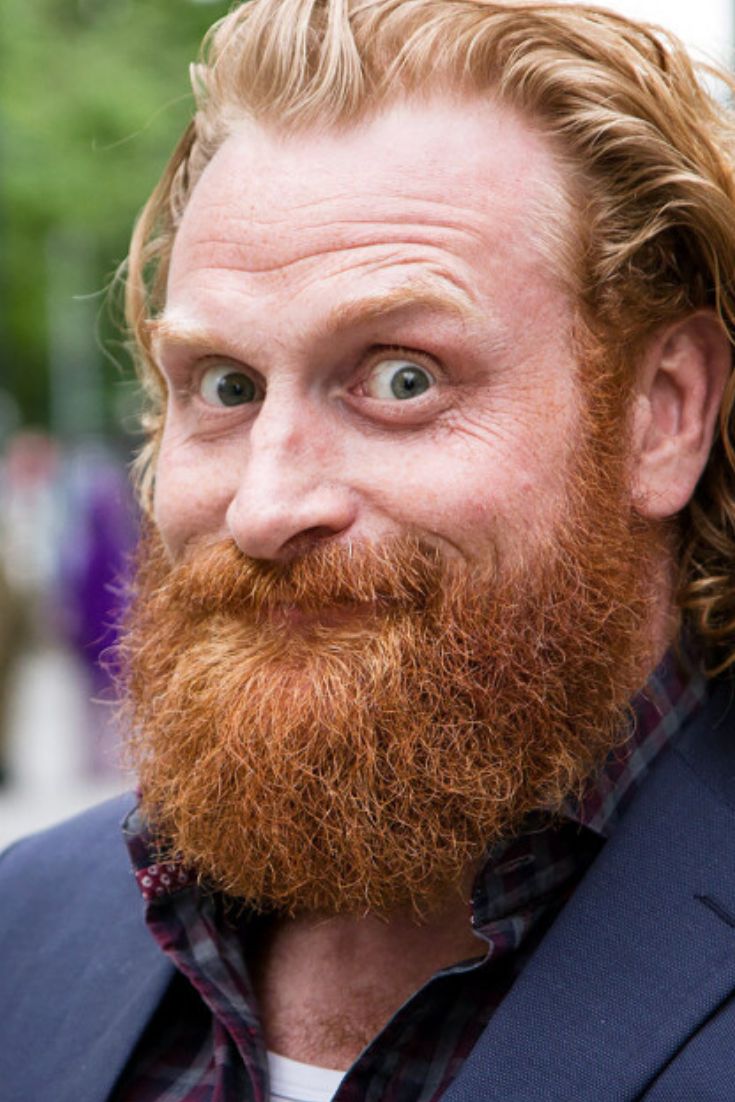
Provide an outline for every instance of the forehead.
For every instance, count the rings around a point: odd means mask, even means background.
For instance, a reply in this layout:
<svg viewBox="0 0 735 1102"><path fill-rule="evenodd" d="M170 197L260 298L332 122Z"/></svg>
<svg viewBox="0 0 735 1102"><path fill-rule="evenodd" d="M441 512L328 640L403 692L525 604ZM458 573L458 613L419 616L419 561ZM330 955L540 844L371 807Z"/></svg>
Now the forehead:
<svg viewBox="0 0 735 1102"><path fill-rule="evenodd" d="M343 257L379 245L385 250L394 242L399 248L436 249L474 260L491 257L502 266L554 268L548 243L566 217L566 184L546 139L509 108L470 96L397 103L373 118L336 129L285 134L244 119L213 158L193 192L173 246L169 291L192 276L193 270L241 272L277 286L280 276L316 261L338 265Z"/></svg>

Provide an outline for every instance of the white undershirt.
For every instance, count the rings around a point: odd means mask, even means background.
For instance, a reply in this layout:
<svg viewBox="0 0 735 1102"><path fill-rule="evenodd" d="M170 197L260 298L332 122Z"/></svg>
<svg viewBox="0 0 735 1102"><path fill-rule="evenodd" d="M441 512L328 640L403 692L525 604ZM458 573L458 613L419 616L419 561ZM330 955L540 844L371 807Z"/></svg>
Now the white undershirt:
<svg viewBox="0 0 735 1102"><path fill-rule="evenodd" d="M270 1102L331 1102L346 1072L306 1064L268 1051L267 1055L270 1083Z"/></svg>

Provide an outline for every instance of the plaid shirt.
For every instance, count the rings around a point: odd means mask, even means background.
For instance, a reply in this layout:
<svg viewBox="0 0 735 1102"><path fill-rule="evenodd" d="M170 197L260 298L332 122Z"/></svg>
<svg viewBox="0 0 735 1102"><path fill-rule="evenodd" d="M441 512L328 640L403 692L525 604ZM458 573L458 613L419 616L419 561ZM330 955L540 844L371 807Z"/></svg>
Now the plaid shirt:
<svg viewBox="0 0 735 1102"><path fill-rule="evenodd" d="M476 880L470 905L472 928L478 936L478 958L437 972L397 1013L350 1067L333 1099L338 1102L433 1102L442 1095L544 934L615 827L647 775L652 762L701 703L706 691L704 680L670 652L633 703L635 722L622 749L614 753L581 802L567 805L560 823L529 822L529 832L494 849ZM174 980L142 1038L113 1097L115 1102L265 1102L269 1097L266 1050L252 987L244 961L248 941L257 935L258 917L233 920L222 897L198 891L193 878L179 866L152 863L150 841L138 811L126 823L126 838L139 887L146 903L146 920L152 936L177 969Z"/></svg>

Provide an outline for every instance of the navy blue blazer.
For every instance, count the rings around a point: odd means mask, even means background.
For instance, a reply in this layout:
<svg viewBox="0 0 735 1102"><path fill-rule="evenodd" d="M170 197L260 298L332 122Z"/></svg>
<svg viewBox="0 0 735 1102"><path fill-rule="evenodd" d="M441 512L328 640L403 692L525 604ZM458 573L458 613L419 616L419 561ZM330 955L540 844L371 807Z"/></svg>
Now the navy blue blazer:
<svg viewBox="0 0 735 1102"><path fill-rule="evenodd" d="M452 1102L735 1102L735 712L730 684L722 682L707 707L679 737L673 750L663 755L615 832L491 1021L444 1098ZM59 827L14 845L0 863L0 1102L105 1102L172 977L172 970L144 927L141 901L120 836L119 823L133 799L127 797L102 806Z"/></svg>

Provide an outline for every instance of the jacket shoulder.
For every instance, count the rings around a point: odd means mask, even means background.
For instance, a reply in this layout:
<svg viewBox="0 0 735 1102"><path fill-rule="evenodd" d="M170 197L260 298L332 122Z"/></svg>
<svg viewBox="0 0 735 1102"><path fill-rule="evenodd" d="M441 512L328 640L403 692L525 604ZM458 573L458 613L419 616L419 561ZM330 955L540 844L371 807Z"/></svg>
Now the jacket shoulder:
<svg viewBox="0 0 735 1102"><path fill-rule="evenodd" d="M122 822L135 803L134 794L128 793L100 804L57 825L14 842L0 856L0 883L6 892L10 888L19 902L32 896L52 894L74 876L88 880L102 870L107 874L129 872L130 867L121 835Z"/></svg>
<svg viewBox="0 0 735 1102"><path fill-rule="evenodd" d="M43 946L52 959L55 952L82 951L93 930L118 922L121 913L135 914L143 927L142 901L133 876L121 831L122 820L134 804L134 797L129 794L103 803L59 825L20 840L9 847L0 858L0 892L4 901L0 912L0 944L18 966Z"/></svg>

